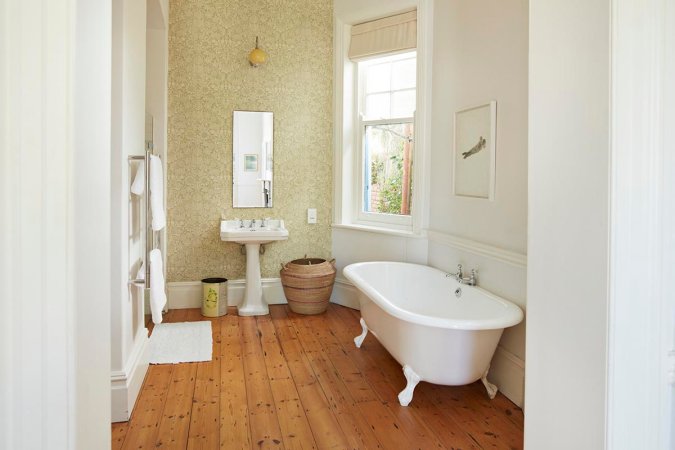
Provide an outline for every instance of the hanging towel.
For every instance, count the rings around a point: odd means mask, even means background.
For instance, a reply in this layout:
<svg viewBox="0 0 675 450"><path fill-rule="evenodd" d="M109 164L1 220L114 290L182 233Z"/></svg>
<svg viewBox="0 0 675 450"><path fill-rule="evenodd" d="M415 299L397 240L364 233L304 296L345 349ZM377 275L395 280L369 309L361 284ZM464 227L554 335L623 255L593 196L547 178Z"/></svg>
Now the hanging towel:
<svg viewBox="0 0 675 450"><path fill-rule="evenodd" d="M163 194L164 186L162 162L158 156L150 155L150 199L152 214L152 230L157 231L163 229L166 223L166 218L164 208Z"/></svg>
<svg viewBox="0 0 675 450"><path fill-rule="evenodd" d="M141 162L139 165L131 187L131 193L138 195L142 195L145 189L145 163Z"/></svg>
<svg viewBox="0 0 675 450"><path fill-rule="evenodd" d="M152 315L152 319L155 324L158 324L162 322L162 311L167 302L167 299L165 291L165 282L163 272L163 267L161 251L159 249L155 249L150 252L150 307Z"/></svg>
<svg viewBox="0 0 675 450"><path fill-rule="evenodd" d="M145 267L144 262L141 262L141 263L136 276L136 279L143 280L145 279Z"/></svg>

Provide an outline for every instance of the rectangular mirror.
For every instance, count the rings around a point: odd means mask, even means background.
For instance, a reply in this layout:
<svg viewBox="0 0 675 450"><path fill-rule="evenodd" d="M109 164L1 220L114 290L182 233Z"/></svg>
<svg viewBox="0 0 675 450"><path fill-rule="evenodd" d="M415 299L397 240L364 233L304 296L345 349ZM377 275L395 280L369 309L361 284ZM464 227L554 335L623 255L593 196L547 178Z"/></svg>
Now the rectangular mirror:
<svg viewBox="0 0 675 450"><path fill-rule="evenodd" d="M272 207L273 177L273 112L234 111L233 118L233 208Z"/></svg>

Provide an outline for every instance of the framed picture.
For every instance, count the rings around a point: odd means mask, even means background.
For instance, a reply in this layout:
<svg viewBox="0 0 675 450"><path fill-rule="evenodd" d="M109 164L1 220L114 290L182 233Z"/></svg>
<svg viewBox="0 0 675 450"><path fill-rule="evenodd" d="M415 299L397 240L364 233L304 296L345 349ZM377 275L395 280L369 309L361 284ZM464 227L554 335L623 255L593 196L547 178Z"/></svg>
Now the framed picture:
<svg viewBox="0 0 675 450"><path fill-rule="evenodd" d="M453 175L453 194L457 196L494 200L496 164L495 156L496 142L496 100L491 102L468 108L456 112L454 118L454 152Z"/></svg>
<svg viewBox="0 0 675 450"><path fill-rule="evenodd" d="M249 172L257 172L258 170L258 155L256 154L244 154L244 171Z"/></svg>

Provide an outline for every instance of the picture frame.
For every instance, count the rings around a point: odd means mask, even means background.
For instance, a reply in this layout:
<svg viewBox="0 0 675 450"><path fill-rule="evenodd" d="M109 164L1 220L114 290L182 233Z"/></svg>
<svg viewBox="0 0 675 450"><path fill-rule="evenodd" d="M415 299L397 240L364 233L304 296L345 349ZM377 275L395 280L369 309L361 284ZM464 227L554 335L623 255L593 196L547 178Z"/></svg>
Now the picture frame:
<svg viewBox="0 0 675 450"><path fill-rule="evenodd" d="M256 154L244 154L244 171L247 172L257 172L258 170L258 155Z"/></svg>
<svg viewBox="0 0 675 450"><path fill-rule="evenodd" d="M454 115L453 176L453 195L458 196L494 201L495 191L496 165L496 134L497 104L495 100L458 110Z"/></svg>

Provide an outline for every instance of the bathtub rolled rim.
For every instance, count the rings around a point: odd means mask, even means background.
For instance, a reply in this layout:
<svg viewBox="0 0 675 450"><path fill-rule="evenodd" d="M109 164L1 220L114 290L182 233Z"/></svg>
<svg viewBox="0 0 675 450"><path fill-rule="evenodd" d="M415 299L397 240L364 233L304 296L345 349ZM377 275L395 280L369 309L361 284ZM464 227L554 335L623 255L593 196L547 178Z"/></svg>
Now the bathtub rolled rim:
<svg viewBox="0 0 675 450"><path fill-rule="evenodd" d="M344 276L358 289L387 313L399 319L416 324L439 328L472 331L502 329L517 325L524 319L524 313L519 306L482 288L465 285L462 285L462 289L473 289L479 291L483 295L507 307L501 317L490 319L458 319L435 317L417 313L399 307L384 297L359 275L355 271L359 266L385 264L423 267L434 271L443 272L433 267L419 264L387 261L371 261L350 264L343 269Z"/></svg>

